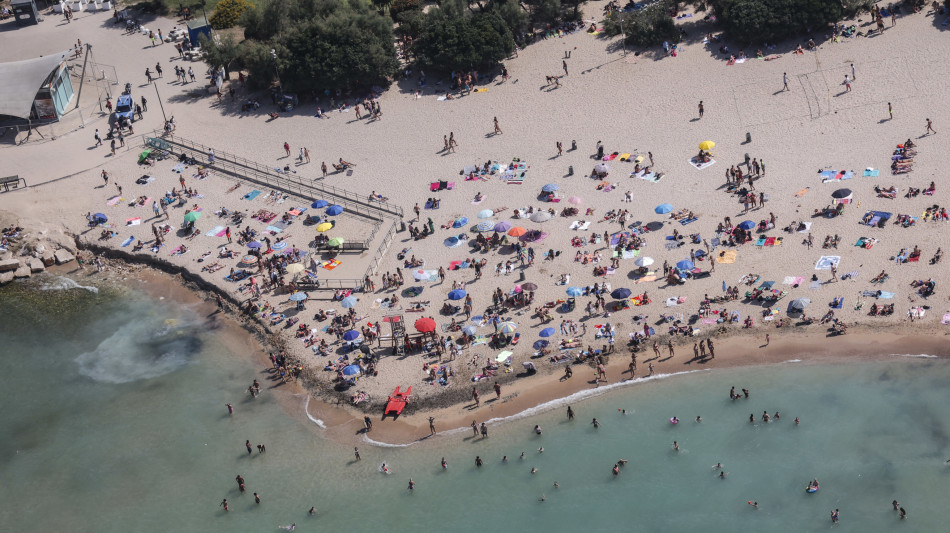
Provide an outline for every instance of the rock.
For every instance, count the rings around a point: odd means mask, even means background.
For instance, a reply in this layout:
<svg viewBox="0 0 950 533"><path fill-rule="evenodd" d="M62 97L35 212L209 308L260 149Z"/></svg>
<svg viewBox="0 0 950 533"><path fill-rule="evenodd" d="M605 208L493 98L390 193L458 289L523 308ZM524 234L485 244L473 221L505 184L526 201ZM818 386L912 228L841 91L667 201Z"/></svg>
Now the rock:
<svg viewBox="0 0 950 533"><path fill-rule="evenodd" d="M72 261L76 259L73 254L63 249L59 249L54 253L55 263L61 265Z"/></svg>
<svg viewBox="0 0 950 533"><path fill-rule="evenodd" d="M29 278L32 274L31 268L27 266L23 266L19 268L14 272L14 278Z"/></svg>
<svg viewBox="0 0 950 533"><path fill-rule="evenodd" d="M55 259L53 251L47 250L42 253L40 258L45 266L48 267L55 265Z"/></svg>
<svg viewBox="0 0 950 533"><path fill-rule="evenodd" d="M19 260L13 258L0 261L0 272L14 271L20 268L20 264Z"/></svg>
<svg viewBox="0 0 950 533"><path fill-rule="evenodd" d="M36 273L41 272L45 270L45 265L43 261L37 258L33 258L29 260L28 265L32 273Z"/></svg>
<svg viewBox="0 0 950 533"><path fill-rule="evenodd" d="M12 272L5 272L1 274L0 275L0 285L3 285L12 282L14 278L14 273Z"/></svg>

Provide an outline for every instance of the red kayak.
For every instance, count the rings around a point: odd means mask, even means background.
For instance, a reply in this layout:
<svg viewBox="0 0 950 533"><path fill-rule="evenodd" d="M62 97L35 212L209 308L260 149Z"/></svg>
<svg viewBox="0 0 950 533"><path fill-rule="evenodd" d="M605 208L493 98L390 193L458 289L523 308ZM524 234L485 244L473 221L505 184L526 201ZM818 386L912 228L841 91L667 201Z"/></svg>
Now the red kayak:
<svg viewBox="0 0 950 533"><path fill-rule="evenodd" d="M384 416L391 414L395 416L399 416L407 404L411 394L412 387L410 385L405 392L400 392L400 388L398 385L394 392L390 397L384 411Z"/></svg>

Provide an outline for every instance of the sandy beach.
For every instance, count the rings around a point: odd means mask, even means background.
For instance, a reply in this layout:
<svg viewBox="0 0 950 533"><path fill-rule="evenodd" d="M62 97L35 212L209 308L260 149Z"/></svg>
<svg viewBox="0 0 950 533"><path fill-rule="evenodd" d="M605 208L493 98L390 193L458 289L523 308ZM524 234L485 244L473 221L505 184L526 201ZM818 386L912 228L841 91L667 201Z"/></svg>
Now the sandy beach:
<svg viewBox="0 0 950 533"><path fill-rule="evenodd" d="M715 29L698 16L681 21L688 36L676 58L651 50L626 55L612 42L582 32L533 44L505 63L512 78L481 80L478 92L447 101L433 77L417 99L418 72L397 81L380 98L381 120L356 119L354 112L329 111L329 120L314 118L317 105L327 110L329 101L308 102L272 121L263 93L250 94L234 80L236 99L209 97L199 83L181 84L171 75L157 80L165 114L176 116L176 135L277 169L289 164L297 178L369 195L372 190L405 209L404 221L417 227L431 218L435 234L419 241L398 232L373 279L377 291L356 293L358 328L397 311L411 324L421 316L434 317L443 336L460 334L440 329L454 318L438 313L454 284L464 283L477 316L492 303L491 293L513 291L521 276L538 287L531 305L504 313L522 336L512 358L512 369L475 383L483 398L480 408L469 404L473 377L502 350L482 345L467 348L449 365L456 374L445 387L430 383L422 363L439 361L421 354L392 358L386 346L372 348L380 357L378 377L365 377L339 399L365 389L375 414L394 387L413 385L413 401L428 408L374 426L373 440L407 443L428 432L426 418L434 415L440 430L507 416L557 398L628 378L628 335L643 328L633 317L643 314L663 347L671 339L677 353L654 358L651 338L639 353L637 377L645 376L650 362L657 374L741 365L822 362L898 354L947 355L943 263L930 264L944 240L946 219L924 220L927 208L946 208L944 182L927 195L941 168L941 145L950 117L942 100L949 75L940 21L923 12L902 17L881 36L821 42L818 51L794 55L795 41L765 51L773 60L750 59L730 66L702 36ZM0 209L15 215L28 234L74 234L82 246L110 251L114 259L168 264L168 270L183 269L240 304L249 296L224 278L246 250L211 231L228 221L214 215L220 209L280 214L307 206L320 198L272 192L215 170L205 179L196 179L196 164L175 172L177 161L166 160L144 167L137 163L145 139L164 122L143 69L158 61L172 70L174 50L110 26L108 13L81 13L70 26L49 24L18 30L9 57L24 60L41 40L49 53L69 48L78 38L95 46L97 61L115 66L122 80L132 81L134 98L147 95L150 108L115 156L92 142L94 125L54 140L2 145L7 174L20 174L30 187L0 195ZM596 382L594 365L574 365L574 378L561 380L565 367L533 354L542 327L558 328L563 319L588 326L580 347L599 349L608 342L595 336L595 326L609 323L616 329L616 348L606 365L608 383ZM510 246L488 253L444 245L447 238L463 234L474 240L473 226L486 219L549 234L540 242L527 244L536 254L534 265L522 268ZM579 297L573 312L552 311L553 321L542 325L533 311L544 304L568 298L565 289L603 283L651 297L648 305L586 316L587 297ZM611 246L590 239L622 229L615 219L605 220L609 211L629 210L624 232L662 221L661 228L640 235L644 244L609 275L595 275L596 267L610 267ZM312 327L336 349L340 346L312 317L318 309L346 312L330 291L312 291L304 313L297 314L285 291L266 292L260 300ZM753 185L768 201L746 212L738 195L727 192L725 171L736 165L747 175L746 155L767 165ZM352 439L356 408L313 401L308 410L342 440ZM607 177L590 179L599 141L607 153L652 157L658 181L630 177L637 162L608 161ZM322 400L335 373L320 371L332 357L319 357L279 323L291 355L319 379ZM844 300L833 316L850 326L845 336L829 336L829 324L801 325L787 314L790 301L808 297L807 315L821 319L835 298ZM709 256L723 259L710 274L671 286L661 268L686 260L710 243L707 259L693 262L704 273L710 270ZM499 172L470 182L460 173L466 166L497 162L503 169L517 158L528 166L522 183L502 182ZM322 279L363 277L373 251L343 255L334 271L315 270ZM430 270L447 269L445 282L415 284L396 253L406 248ZM768 221L774 215L774 228L752 232L755 240L730 248L719 224ZM154 218L150 203L179 186L179 178L200 194ZM344 212L327 236L356 239L372 232L364 219ZM278 236L308 253L316 232L299 218ZM916 146L912 172L891 175L894 150L909 138ZM199 235L190 241L176 233L193 203L203 208ZM712 313L694 318L705 298L723 296L723 285L739 287L740 299L711 305ZM741 297L769 280L782 299L767 305ZM816 211L836 208L831 194L845 187L853 192L838 217L815 216ZM157 253L149 252L153 223L176 226ZM319 165L341 159L355 163L352 174L332 173L324 179ZM516 209L555 210L544 223L512 218ZM694 359L693 343L714 337L716 359ZM451 263L468 258L488 261L479 280L472 269L449 270ZM689 161L709 139L715 163L698 169ZM635 259L653 257L653 281L637 279ZM402 269L406 285L383 291L381 275ZM692 336L668 336L668 314L688 325ZM892 214L882 227L861 224L869 210ZM566 50L569 72L558 87L545 84L545 75L559 74ZM87 227L86 212L108 214L110 226ZM543 202L539 194L545 185L556 184L559 203ZM242 114L240 104L253 96L262 100L261 110ZM868 316L874 304L895 304L891 316ZM925 298L911 282L934 280L935 292ZM737 324L717 324L720 310L742 316ZM511 259L517 263L513 273L497 276L495 266ZM383 309L378 302L397 293L402 301L395 309ZM451 133L459 143L455 153L443 150L443 137ZM599 263L575 262L576 253L602 255ZM270 224L246 218L244 225L263 233ZM836 257L836 281L820 258ZM495 380L503 387L500 400L488 403ZM422 296L406 299L403 289L422 285ZM216 259L223 246L237 251L236 259ZM312 154L310 163L293 161L303 146ZM696 219L684 225L670 216L686 211ZM416 300L430 302L421 314L407 311ZM919 261L897 262L915 248L920 248ZM99 276L92 264L69 275ZM438 181L454 182L452 190L430 191ZM538 374L524 375L522 362L535 362ZM412 211L437 197L440 208ZM223 266L216 273L201 270L214 260ZM602 1L584 7L592 15L600 13ZM908 228L898 222L902 214L916 219ZM587 230L570 229L574 221L591 223ZM673 211L660 214L654 208L668 202ZM831 236L839 237L837 247L821 246ZM855 73L850 92L840 80ZM492 335L492 326L482 325L476 335ZM485 208L497 212L488 219L477 218ZM139 253L130 252L139 239L147 245ZM549 250L561 252L552 262L543 259ZM580 209L578 215L560 216L569 207ZM450 227L462 216L470 220L459 228ZM938 133L925 135L928 118ZM329 258L314 250L315 263ZM154 23L169 30L176 21ZM100 240L103 229L118 235ZM886 282L871 283L883 270ZM189 252L171 255L183 243ZM143 174L156 179L137 185ZM503 133L493 133L495 116ZM675 230L686 238L668 240ZM145 206L129 205L144 196Z"/></svg>

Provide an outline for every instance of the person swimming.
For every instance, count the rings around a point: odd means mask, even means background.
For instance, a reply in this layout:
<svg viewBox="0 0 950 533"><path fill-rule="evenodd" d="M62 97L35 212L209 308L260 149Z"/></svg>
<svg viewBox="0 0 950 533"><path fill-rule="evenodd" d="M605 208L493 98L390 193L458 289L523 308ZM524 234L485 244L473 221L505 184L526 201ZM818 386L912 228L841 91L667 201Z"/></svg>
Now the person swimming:
<svg viewBox="0 0 950 533"><path fill-rule="evenodd" d="M594 426L595 430L597 427L598 429L600 424L599 421L595 418L594 417L591 424Z"/></svg>
<svg viewBox="0 0 950 533"><path fill-rule="evenodd" d="M717 462L717 464L712 467L715 470L720 470L723 468L721 464L721 462Z"/></svg>
<svg viewBox="0 0 950 533"><path fill-rule="evenodd" d="M535 425L534 430L537 435L541 435L542 434L542 430L540 425Z"/></svg>
<svg viewBox="0 0 950 533"><path fill-rule="evenodd" d="M387 475L392 474L391 470L385 462L380 465L379 470L381 472Z"/></svg>
<svg viewBox="0 0 950 533"><path fill-rule="evenodd" d="M443 470L447 469L447 463L444 457L442 457L441 462L441 466Z"/></svg>
<svg viewBox="0 0 950 533"><path fill-rule="evenodd" d="M532 474L538 473L537 472L537 471L536 467L532 467L531 471L529 472Z"/></svg>
<svg viewBox="0 0 950 533"><path fill-rule="evenodd" d="M620 469L618 462L617 464L616 462L612 469L612 473L615 477L619 475Z"/></svg>

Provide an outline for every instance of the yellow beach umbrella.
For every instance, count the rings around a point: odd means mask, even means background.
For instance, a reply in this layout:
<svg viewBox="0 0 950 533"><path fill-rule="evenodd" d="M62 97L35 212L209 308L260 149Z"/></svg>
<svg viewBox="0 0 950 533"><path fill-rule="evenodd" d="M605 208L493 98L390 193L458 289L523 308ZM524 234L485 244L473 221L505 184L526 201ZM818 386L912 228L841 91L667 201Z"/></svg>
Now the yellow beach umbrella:
<svg viewBox="0 0 950 533"><path fill-rule="evenodd" d="M319 224L315 229L319 232L325 232L333 228L333 224L326 222Z"/></svg>
<svg viewBox="0 0 950 533"><path fill-rule="evenodd" d="M701 150L708 151L715 147L715 143L712 141L706 140L708 141L704 141L699 144L699 149Z"/></svg>
<svg viewBox="0 0 950 533"><path fill-rule="evenodd" d="M305 269L303 265L299 263L293 263L295 264L288 265L286 269L288 273L293 274L299 273L303 271Z"/></svg>

